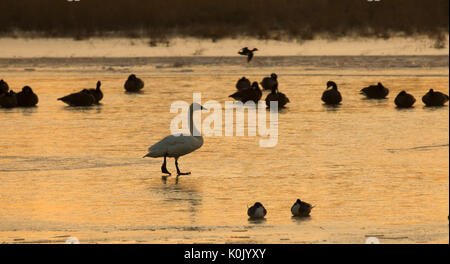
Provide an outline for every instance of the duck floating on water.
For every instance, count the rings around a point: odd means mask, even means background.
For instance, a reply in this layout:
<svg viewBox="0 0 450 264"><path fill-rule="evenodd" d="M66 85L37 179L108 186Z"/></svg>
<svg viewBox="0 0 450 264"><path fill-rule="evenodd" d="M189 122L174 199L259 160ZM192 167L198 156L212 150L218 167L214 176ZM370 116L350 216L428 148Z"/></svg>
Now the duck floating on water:
<svg viewBox="0 0 450 264"><path fill-rule="evenodd" d="M297 199L297 200L293 205L291 208L291 214L292 212L293 216L300 217L306 217L310 216L310 213L313 207L311 204L304 202L299 199Z"/></svg>
<svg viewBox="0 0 450 264"><path fill-rule="evenodd" d="M260 219L264 218L267 213L267 211L264 207L260 202L256 202L254 205L249 208L248 207L247 213L251 220L252 219Z"/></svg>
<svg viewBox="0 0 450 264"><path fill-rule="evenodd" d="M253 48L251 51L248 47L246 47L242 48L239 52L238 50L238 54L242 55L247 56L247 62L250 62L252 59L254 55L254 52L259 50L257 48Z"/></svg>
<svg viewBox="0 0 450 264"><path fill-rule="evenodd" d="M130 74L124 85L125 90L128 92L139 92L144 86L144 82L134 74Z"/></svg>
<svg viewBox="0 0 450 264"><path fill-rule="evenodd" d="M432 89L430 89L422 98L423 103L427 106L442 106L447 102L449 101L449 96L440 92L436 92Z"/></svg>
<svg viewBox="0 0 450 264"><path fill-rule="evenodd" d="M264 90L272 90L273 87L278 84L277 78L277 74L273 73L269 76L271 77L265 77L260 83Z"/></svg>
<svg viewBox="0 0 450 264"><path fill-rule="evenodd" d="M101 84L101 82L99 81L97 81L96 88L94 89L88 89L89 92L93 95L95 100L94 102L95 104L99 104L99 103L102 99L103 98L103 94L100 88Z"/></svg>
<svg viewBox="0 0 450 264"><path fill-rule="evenodd" d="M82 91L75 93L73 93L63 97L56 99L62 101L70 106L89 106L93 105L96 101L96 99L88 89L83 89Z"/></svg>
<svg viewBox="0 0 450 264"><path fill-rule="evenodd" d="M17 100L16 93L12 90L9 91L1 95L0 96L0 106L4 108L13 108L17 106Z"/></svg>
<svg viewBox="0 0 450 264"><path fill-rule="evenodd" d="M230 97L243 103L245 103L249 101L253 101L256 105L262 96L262 92L257 82L253 82L250 89L246 89L238 91L229 96Z"/></svg>
<svg viewBox="0 0 450 264"><path fill-rule="evenodd" d="M342 97L339 91L338 90L337 85L336 83L332 81L328 81L327 83L327 90L324 91L321 98L322 101L329 105L335 105L339 104L342 100ZM328 88L332 87L333 88L329 89Z"/></svg>
<svg viewBox="0 0 450 264"><path fill-rule="evenodd" d="M367 98L374 99L384 99L389 93L389 89L388 89L381 84L379 81L377 85L371 85L362 89L361 90L361 94L365 95Z"/></svg>
<svg viewBox="0 0 450 264"><path fill-rule="evenodd" d="M39 100L38 97L29 86L24 86L22 89L22 91L16 94L17 101L17 105L20 107L31 107L36 106Z"/></svg>
<svg viewBox="0 0 450 264"><path fill-rule="evenodd" d="M403 90L397 95L394 101L394 102L398 108L408 108L412 107L416 100L413 95L410 94Z"/></svg>
<svg viewBox="0 0 450 264"><path fill-rule="evenodd" d="M278 83L276 83L275 86L272 87L272 90L270 94L268 94L265 100L266 104L266 106L270 108L270 102L273 101L277 101L278 103L278 107L279 109L283 108L286 104L290 102L286 95L278 91Z"/></svg>
<svg viewBox="0 0 450 264"><path fill-rule="evenodd" d="M8 92L9 91L9 87L7 83L2 79L0 81L0 95L1 95Z"/></svg>
<svg viewBox="0 0 450 264"><path fill-rule="evenodd" d="M243 77L237 81L236 85L236 89L240 91L242 90L249 89L251 88L251 84L250 80L245 77Z"/></svg>

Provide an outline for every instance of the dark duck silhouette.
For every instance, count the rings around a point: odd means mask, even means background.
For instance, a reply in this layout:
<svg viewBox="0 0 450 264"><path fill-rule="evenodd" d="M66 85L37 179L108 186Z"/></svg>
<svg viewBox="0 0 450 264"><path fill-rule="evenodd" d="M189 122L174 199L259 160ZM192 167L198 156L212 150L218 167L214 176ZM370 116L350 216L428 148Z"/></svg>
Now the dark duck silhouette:
<svg viewBox="0 0 450 264"><path fill-rule="evenodd" d="M9 87L7 83L2 79L0 81L0 95L3 94L7 93L9 91Z"/></svg>
<svg viewBox="0 0 450 264"><path fill-rule="evenodd" d="M17 106L17 99L16 94L14 91L10 90L10 91L0 95L0 106L4 108L13 108Z"/></svg>
<svg viewBox="0 0 450 264"><path fill-rule="evenodd" d="M251 87L251 85L250 80L245 77L243 77L237 81L236 85L236 89L240 91L243 90L252 88Z"/></svg>
<svg viewBox="0 0 450 264"><path fill-rule="evenodd" d="M324 91L321 98L322 101L329 105L335 105L339 104L342 100L342 97L339 91L338 90L337 85L336 83L332 81L328 81L327 83L327 90ZM328 88L332 87L329 90Z"/></svg>
<svg viewBox="0 0 450 264"><path fill-rule="evenodd" d="M269 76L271 77L265 77L260 83L264 90L272 90L273 86L277 85L278 83L277 79L277 75L274 73L273 73Z"/></svg>
<svg viewBox="0 0 450 264"><path fill-rule="evenodd" d="M35 106L38 102L39 101L38 97L29 86L26 86L22 88L22 91L16 94L17 101L17 105L21 107L31 107Z"/></svg>
<svg viewBox="0 0 450 264"><path fill-rule="evenodd" d="M293 216L300 217L306 217L310 216L310 213L313 207L311 204L304 202L299 199L297 199L297 200L293 205L291 208L291 214L292 212Z"/></svg>
<svg viewBox="0 0 450 264"><path fill-rule="evenodd" d="M125 90L128 92L137 92L141 90L144 86L144 82L134 74L130 74L124 85Z"/></svg>
<svg viewBox="0 0 450 264"><path fill-rule="evenodd" d="M85 89L81 91L76 93L74 93L57 99L62 101L70 106L89 106L93 105L96 101L95 97L93 96L89 90Z"/></svg>
<svg viewBox="0 0 450 264"><path fill-rule="evenodd" d="M271 93L268 94L265 100L267 107L271 108L270 107L270 102L273 101L277 101L278 103L278 109L279 109L283 108L286 104L290 102L286 95L278 91L278 84L276 84L272 89Z"/></svg>
<svg viewBox="0 0 450 264"><path fill-rule="evenodd" d="M423 103L427 106L442 106L447 102L449 101L449 96L440 92L436 92L432 89L430 89L422 98Z"/></svg>
<svg viewBox="0 0 450 264"><path fill-rule="evenodd" d="M246 47L242 48L239 52L238 50L238 54L242 55L247 56L247 62L250 62L252 59L254 55L254 52L259 50L256 48L251 49L253 50L248 49L248 47Z"/></svg>
<svg viewBox="0 0 450 264"><path fill-rule="evenodd" d="M97 81L96 88L94 89L88 89L88 90L93 96L95 100L94 102L95 104L99 104L99 103L102 99L103 98L103 94L100 88L101 84L101 82L99 81Z"/></svg>
<svg viewBox="0 0 450 264"><path fill-rule="evenodd" d="M230 97L243 103L245 103L249 101L253 101L256 105L262 96L262 92L257 82L253 82L251 87L249 88L251 89L245 89L238 91L233 94L228 97Z"/></svg>
<svg viewBox="0 0 450 264"><path fill-rule="evenodd" d="M401 91L396 97L394 101L394 102L398 108L407 108L412 107L412 106L416 101L416 100L413 95L410 94L405 92L406 91Z"/></svg>
<svg viewBox="0 0 450 264"><path fill-rule="evenodd" d="M252 219L262 219L267 214L267 210L264 207L260 202L256 202L254 205L249 208L248 207L247 213L251 220Z"/></svg>
<svg viewBox="0 0 450 264"><path fill-rule="evenodd" d="M361 88L361 93L365 95L367 98L374 99L383 99L389 94L389 90L385 87L379 82L377 85L371 85L362 89Z"/></svg>

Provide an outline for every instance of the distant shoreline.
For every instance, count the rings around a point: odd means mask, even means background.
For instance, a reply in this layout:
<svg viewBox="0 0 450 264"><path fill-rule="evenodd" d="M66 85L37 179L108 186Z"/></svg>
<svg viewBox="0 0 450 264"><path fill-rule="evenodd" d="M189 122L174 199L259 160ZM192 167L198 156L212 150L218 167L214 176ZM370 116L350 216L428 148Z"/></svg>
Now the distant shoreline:
<svg viewBox="0 0 450 264"><path fill-rule="evenodd" d="M200 57L229 57L238 56L237 51L244 46L256 47L260 50L255 53L255 57L262 56L400 56L449 55L449 36L447 33L437 48L436 41L425 35L410 37L398 36L387 39L368 37L351 37L335 39L319 38L311 40L301 41L263 40L245 37L220 39L215 41L205 39L176 37L168 39L164 42L155 42L150 38L98 37L79 40L74 40L70 38L22 38L0 37L0 58L59 58L110 57L114 58L121 57Z"/></svg>
<svg viewBox="0 0 450 264"><path fill-rule="evenodd" d="M0 36L12 36L18 32L28 32L27 34L38 34L43 37L70 37L76 40L120 34L124 37L150 37L158 41L164 41L175 36L190 37L217 40L242 36L247 36L264 40L281 40L287 38L291 39L312 40L324 33L332 37L347 37L353 34L369 37L389 38L401 32L406 36L417 34L425 34L433 38L438 38L449 32L449 0L435 0L429 1L417 0L379 1L357 0L334 1L324 0L301 0L289 1L267 0L232 0L222 1L200 0L193 1L189 0L124 0L108 1L100 0L62 1L47 0L31 1L1 0L0 7L2 14L0 18Z"/></svg>

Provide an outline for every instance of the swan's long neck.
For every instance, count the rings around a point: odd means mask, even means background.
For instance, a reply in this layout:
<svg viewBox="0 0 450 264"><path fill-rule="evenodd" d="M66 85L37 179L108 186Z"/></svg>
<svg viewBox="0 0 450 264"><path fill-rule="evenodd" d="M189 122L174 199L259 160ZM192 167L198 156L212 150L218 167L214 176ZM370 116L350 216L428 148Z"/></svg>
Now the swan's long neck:
<svg viewBox="0 0 450 264"><path fill-rule="evenodd" d="M189 110L189 128L191 135L195 137L202 138L201 133L202 132L199 132L195 126L193 116L193 112L192 106Z"/></svg>

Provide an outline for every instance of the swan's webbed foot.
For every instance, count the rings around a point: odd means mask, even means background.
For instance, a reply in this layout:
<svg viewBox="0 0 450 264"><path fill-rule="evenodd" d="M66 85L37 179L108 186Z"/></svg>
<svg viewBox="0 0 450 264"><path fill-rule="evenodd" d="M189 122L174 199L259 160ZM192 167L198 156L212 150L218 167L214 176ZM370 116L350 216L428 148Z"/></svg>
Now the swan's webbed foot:
<svg viewBox="0 0 450 264"><path fill-rule="evenodd" d="M168 156L164 156L164 161L161 167L162 174L163 173L168 174L170 177L171 173L167 170L166 165L166 157Z"/></svg>
<svg viewBox="0 0 450 264"><path fill-rule="evenodd" d="M166 167L166 163L162 163L164 164L161 166L161 172L167 174L168 174L169 177L171 174L167 169Z"/></svg>
<svg viewBox="0 0 450 264"><path fill-rule="evenodd" d="M187 172L185 173L181 172L178 166L178 158L176 158L175 161L175 163L177 171L177 176L183 175L187 175L191 174L191 172Z"/></svg>

